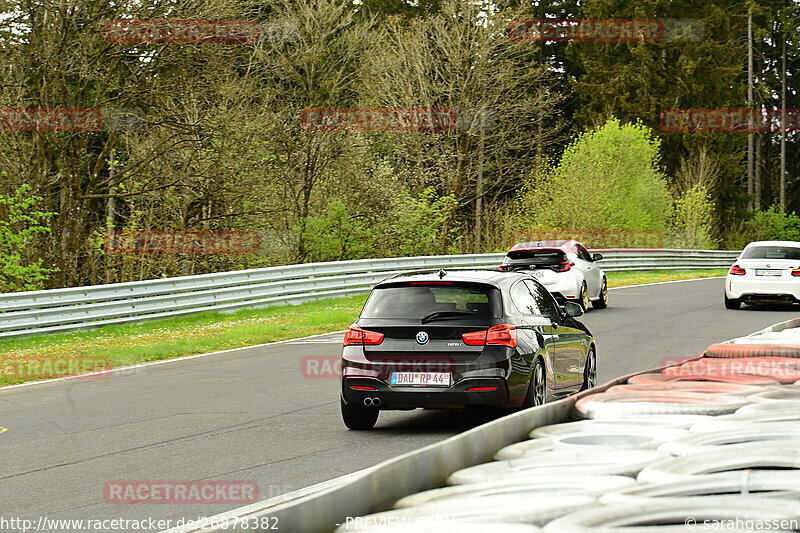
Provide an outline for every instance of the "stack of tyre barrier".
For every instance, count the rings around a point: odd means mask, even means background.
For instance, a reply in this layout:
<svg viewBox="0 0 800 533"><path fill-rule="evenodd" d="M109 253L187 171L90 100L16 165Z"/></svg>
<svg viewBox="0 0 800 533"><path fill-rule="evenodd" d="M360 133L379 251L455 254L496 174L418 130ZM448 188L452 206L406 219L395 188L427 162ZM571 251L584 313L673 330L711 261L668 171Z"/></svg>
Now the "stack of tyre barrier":
<svg viewBox="0 0 800 533"><path fill-rule="evenodd" d="M665 369L631 377L628 383L582 397L573 405L576 421L535 428L526 440L498 450L494 461L454 472L445 487L411 495L396 502L394 510L350 520L336 531L380 532L403 531L412 533L535 532L664 532L694 530L752 531L757 530L800 531L800 356L800 345L730 343L711 346L702 356Z"/></svg>

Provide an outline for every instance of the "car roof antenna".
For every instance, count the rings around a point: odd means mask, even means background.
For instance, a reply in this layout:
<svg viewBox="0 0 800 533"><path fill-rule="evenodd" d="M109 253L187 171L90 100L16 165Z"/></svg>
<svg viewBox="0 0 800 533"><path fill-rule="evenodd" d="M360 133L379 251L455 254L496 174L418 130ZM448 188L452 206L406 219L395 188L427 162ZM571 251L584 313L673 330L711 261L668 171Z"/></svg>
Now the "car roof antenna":
<svg viewBox="0 0 800 533"><path fill-rule="evenodd" d="M448 273L442 268L440 268L438 272L439 278L441 279Z"/></svg>

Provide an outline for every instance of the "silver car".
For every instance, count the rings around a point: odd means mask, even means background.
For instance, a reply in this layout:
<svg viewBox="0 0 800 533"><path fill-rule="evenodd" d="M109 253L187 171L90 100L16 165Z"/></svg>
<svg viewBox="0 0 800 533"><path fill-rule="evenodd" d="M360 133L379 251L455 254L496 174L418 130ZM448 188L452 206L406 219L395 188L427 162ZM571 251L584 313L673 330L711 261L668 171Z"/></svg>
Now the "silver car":
<svg viewBox="0 0 800 533"><path fill-rule="evenodd" d="M604 257L598 253L592 254L577 240L550 240L519 243L513 246L500 266L500 270L512 270L527 269L560 301L578 301L586 311L590 301L594 309L605 309L608 304L608 292L606 276L598 263Z"/></svg>

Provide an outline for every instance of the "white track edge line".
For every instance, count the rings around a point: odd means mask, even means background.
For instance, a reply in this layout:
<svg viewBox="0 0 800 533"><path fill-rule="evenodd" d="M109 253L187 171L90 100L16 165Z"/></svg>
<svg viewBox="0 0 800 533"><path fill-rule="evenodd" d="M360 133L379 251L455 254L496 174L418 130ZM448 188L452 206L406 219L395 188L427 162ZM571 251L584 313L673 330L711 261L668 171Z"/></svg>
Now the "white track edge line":
<svg viewBox="0 0 800 533"><path fill-rule="evenodd" d="M724 276L708 276L710 277L696 278L686 279L680 280L676 280L657 282L632 285L628 285L620 287L611 287L607 290L617 290L630 288L637 287L643 287L655 285L666 284L678 283L692 281L696 281L714 279L724 279Z"/></svg>

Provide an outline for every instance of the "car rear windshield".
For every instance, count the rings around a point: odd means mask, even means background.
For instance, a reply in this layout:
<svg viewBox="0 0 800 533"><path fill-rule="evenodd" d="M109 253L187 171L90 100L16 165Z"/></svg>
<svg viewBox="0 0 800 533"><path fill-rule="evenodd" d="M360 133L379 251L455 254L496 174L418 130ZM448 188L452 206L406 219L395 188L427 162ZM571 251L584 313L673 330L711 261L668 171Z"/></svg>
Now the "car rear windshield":
<svg viewBox="0 0 800 533"><path fill-rule="evenodd" d="M548 265L557 264L567 260L564 251L554 251L512 251L507 254L506 263L512 262L516 264L521 263L535 265Z"/></svg>
<svg viewBox="0 0 800 533"><path fill-rule="evenodd" d="M419 319L438 312L463 312L447 318L454 320L480 318L500 318L502 314L502 306L500 292L497 288L487 285L416 285L378 287L373 290L361 314L361 318L398 318Z"/></svg>
<svg viewBox="0 0 800 533"><path fill-rule="evenodd" d="M777 259L800 260L800 248L785 246L756 246L747 249L743 254L742 259Z"/></svg>

